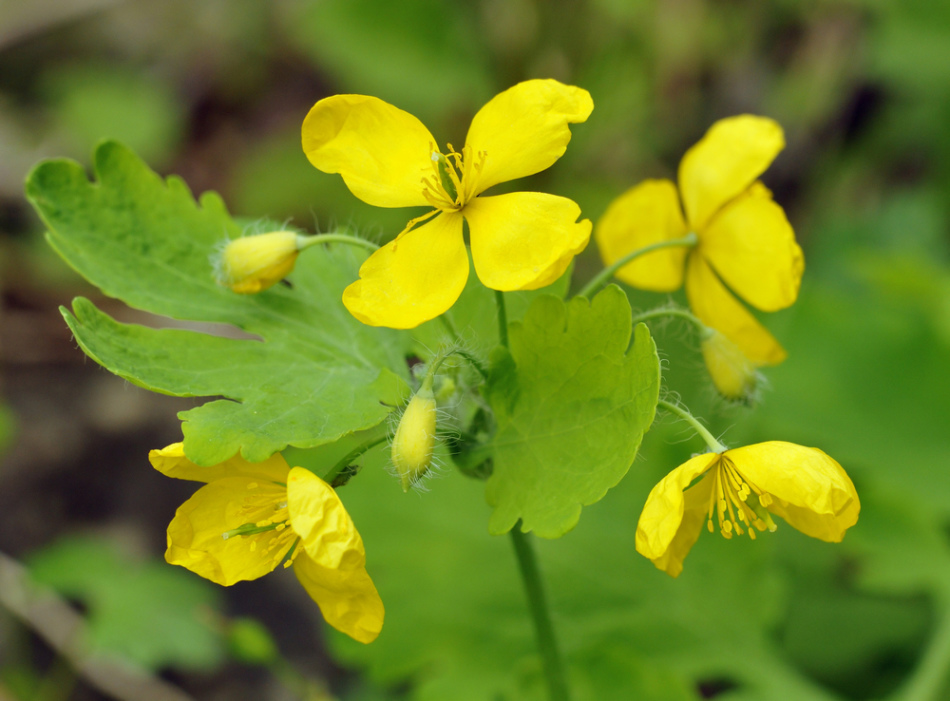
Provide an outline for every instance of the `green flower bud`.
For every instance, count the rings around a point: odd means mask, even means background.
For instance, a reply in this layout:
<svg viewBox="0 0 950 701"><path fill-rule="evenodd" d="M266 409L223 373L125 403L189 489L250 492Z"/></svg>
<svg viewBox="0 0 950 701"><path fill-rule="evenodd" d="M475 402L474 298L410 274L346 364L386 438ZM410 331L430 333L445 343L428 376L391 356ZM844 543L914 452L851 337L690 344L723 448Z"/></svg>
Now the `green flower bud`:
<svg viewBox="0 0 950 701"><path fill-rule="evenodd" d="M298 254L298 235L288 231L278 231L231 240L224 249L221 258L218 279L219 283L240 294L253 294L265 290L281 280L292 271Z"/></svg>
<svg viewBox="0 0 950 701"><path fill-rule="evenodd" d="M723 334L715 329L707 327L701 341L701 350L710 376L715 386L721 395L730 400L750 404L754 401L760 380L756 365L746 357L739 347Z"/></svg>
<svg viewBox="0 0 950 701"><path fill-rule="evenodd" d="M393 440L391 452L392 461L399 476L405 493L426 474L432 462L436 431L436 400L429 383L423 383L422 388L413 396L401 418Z"/></svg>

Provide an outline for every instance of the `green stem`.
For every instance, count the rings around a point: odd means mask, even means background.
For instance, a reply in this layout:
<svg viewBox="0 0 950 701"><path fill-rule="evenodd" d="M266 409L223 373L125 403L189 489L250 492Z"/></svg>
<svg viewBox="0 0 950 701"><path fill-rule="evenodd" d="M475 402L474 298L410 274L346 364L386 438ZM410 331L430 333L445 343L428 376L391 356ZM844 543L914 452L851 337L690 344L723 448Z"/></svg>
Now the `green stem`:
<svg viewBox="0 0 950 701"><path fill-rule="evenodd" d="M569 701L570 697L563 666L548 609L535 553L528 534L521 533L519 522L510 532L534 625L537 643L549 691L551 701Z"/></svg>
<svg viewBox="0 0 950 701"><path fill-rule="evenodd" d="M459 336L455 326L450 317L450 313L447 311L438 317L440 321L454 342L459 342Z"/></svg>
<svg viewBox="0 0 950 701"><path fill-rule="evenodd" d="M660 399L656 405L686 421L707 444L711 450L717 453L723 453L727 448L715 438L702 423L701 423L685 409L673 403Z"/></svg>
<svg viewBox="0 0 950 701"><path fill-rule="evenodd" d="M383 442L389 439L391 435L387 434L370 439L366 442L355 448L348 453L333 466L323 478L324 481L330 484L357 458L370 449Z"/></svg>
<svg viewBox="0 0 950 701"><path fill-rule="evenodd" d="M319 234L311 236L297 235L297 249L301 251L312 246L327 243L345 243L362 247L371 251L379 250L379 246L365 239L345 234Z"/></svg>
<svg viewBox="0 0 950 701"><path fill-rule="evenodd" d="M504 292L495 290L495 298L497 310L497 314L499 335L499 341L502 346L508 348L508 330L507 317L504 296Z"/></svg>
<svg viewBox="0 0 950 701"><path fill-rule="evenodd" d="M680 246L693 247L699 240L694 232L690 232L681 238L657 242L632 251L619 259L604 269L590 281L576 294L590 299L601 287L605 286L618 270L633 260L648 253L664 248Z"/></svg>
<svg viewBox="0 0 950 701"><path fill-rule="evenodd" d="M640 314L633 317L633 324L650 321L657 318L670 317L678 317L687 321L696 327L702 333L708 328L701 320L691 313L685 310L677 308L662 308Z"/></svg>

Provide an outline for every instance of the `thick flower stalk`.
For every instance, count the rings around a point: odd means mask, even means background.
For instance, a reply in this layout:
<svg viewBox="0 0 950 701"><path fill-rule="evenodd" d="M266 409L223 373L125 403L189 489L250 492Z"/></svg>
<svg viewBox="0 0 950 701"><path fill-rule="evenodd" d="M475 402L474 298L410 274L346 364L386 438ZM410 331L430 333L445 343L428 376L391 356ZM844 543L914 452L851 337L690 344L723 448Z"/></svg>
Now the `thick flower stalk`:
<svg viewBox="0 0 950 701"><path fill-rule="evenodd" d="M588 242L591 229L589 220L577 221L581 210L571 199L530 191L483 197L482 193L496 184L537 173L551 166L565 151L572 134L568 125L585 121L594 107L588 91L551 80L533 80L520 83L494 97L474 116L463 147L458 151L449 143L444 153L426 127L415 117L377 98L359 95L336 95L317 102L305 118L302 129L303 148L312 165L327 173L339 173L352 193L363 201L379 207L431 206L433 210L409 222L402 234L368 258L360 269L360 279L345 289L343 302L354 316L365 324L410 329L449 310L461 293L469 276L469 259L463 237L463 220L468 224L473 262L480 281L489 288L502 291L540 289L556 280Z"/></svg>
<svg viewBox="0 0 950 701"><path fill-rule="evenodd" d="M636 536L636 550L674 578L682 571L684 559L698 538L705 521L711 533L718 527L724 538L747 534L754 540L757 531L775 530L774 514L805 534L829 542L841 542L846 530L857 522L861 503L850 478L837 462L820 450L780 441L771 441L719 452L706 453L694 457L672 471L652 489L648 497L639 521Z"/></svg>
<svg viewBox="0 0 950 701"><path fill-rule="evenodd" d="M307 469L289 466L279 453L260 463L250 463L238 456L211 467L199 467L185 457L181 442L149 453L152 466L167 476L206 483L178 509L168 528L165 559L223 586L261 577L283 563L284 568L292 564L298 580L320 608L326 622L362 643L372 642L381 630L385 613L382 602L365 568L365 550L360 536L334 489Z"/></svg>
<svg viewBox="0 0 950 701"><path fill-rule="evenodd" d="M647 180L627 191L611 204L596 226L595 237L605 264L610 265L632 251L663 241L680 239L692 231L698 237L695 247L665 247L639 257L618 270L616 277L635 287L660 292L673 291L683 286L685 258L685 287L690 306L703 322L726 335L756 367L781 363L786 356L784 349L729 290L760 311L774 311L788 307L796 300L804 267L803 257L787 218L766 187L756 180L785 145L781 127L771 119L746 114L717 121L697 144L686 153L679 166L679 190L670 180Z"/></svg>

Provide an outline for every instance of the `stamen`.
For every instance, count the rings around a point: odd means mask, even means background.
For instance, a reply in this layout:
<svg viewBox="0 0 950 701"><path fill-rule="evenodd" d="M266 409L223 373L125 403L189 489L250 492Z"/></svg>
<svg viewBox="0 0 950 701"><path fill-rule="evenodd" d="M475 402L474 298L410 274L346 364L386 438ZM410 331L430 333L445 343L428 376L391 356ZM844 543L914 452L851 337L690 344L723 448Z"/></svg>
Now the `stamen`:
<svg viewBox="0 0 950 701"><path fill-rule="evenodd" d="M710 498L707 514L707 529L714 533L713 516L714 509L718 518L721 535L729 540L734 534L744 535L747 530L751 539L756 539L756 530L775 530L775 525L765 507L772 503L772 497L747 480L724 455L712 469L716 469L715 482ZM757 496L756 502L748 499L753 493Z"/></svg>

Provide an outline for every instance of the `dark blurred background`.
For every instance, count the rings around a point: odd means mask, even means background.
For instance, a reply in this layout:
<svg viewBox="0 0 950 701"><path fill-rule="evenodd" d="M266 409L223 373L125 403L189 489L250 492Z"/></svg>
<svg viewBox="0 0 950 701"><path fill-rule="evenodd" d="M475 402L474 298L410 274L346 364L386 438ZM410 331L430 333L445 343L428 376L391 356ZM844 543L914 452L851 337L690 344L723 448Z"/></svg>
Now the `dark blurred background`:
<svg viewBox="0 0 950 701"><path fill-rule="evenodd" d="M493 95L523 78L552 77L589 89L596 109L554 168L511 186L572 196L595 222L611 200L645 177L674 177L679 158L717 118L745 112L769 115L784 125L788 146L763 178L786 210L807 256L799 304L765 320L791 354L784 365L766 372L772 386L758 409L733 408L715 398L689 335L674 326L653 329L668 365L665 381L732 444L779 438L822 447L849 470L863 498L862 519L841 547L819 545L787 529L749 548L701 538L680 581L670 583L632 551L635 520L649 487L693 450L681 425L663 421L649 435L630 477L584 518L576 533L541 548L580 699L950 699L950 429L950 3L933 0L402 0L1 0L0 5L0 442L0 699L198 698L203 699L532 699L537 666L529 647L510 654L494 639L520 627L524 610L517 582L475 595L463 585L466 568L515 570L503 542L450 569L460 547L442 531L421 550L412 541L441 518L474 517L467 538L488 540L478 486L447 475L426 498L413 533L393 536L393 493L359 495L352 505L391 618L379 643L359 649L326 634L313 606L290 576L276 576L224 590L162 563L165 525L194 486L163 478L148 467L147 451L179 439L176 413L197 401L149 394L99 369L75 345L57 309L82 294L121 320L152 323L146 316L103 297L64 265L44 242L42 225L22 196L24 177L40 158L67 156L88 165L94 144L106 137L126 142L159 172L181 174L195 192L218 190L234 215L289 220L310 231L345 223L382 240L403 228L406 212L370 208L350 195L339 179L313 170L300 150L300 123L312 103L340 92L373 94L419 116L441 142L462 143L470 116ZM575 283L594 275L600 260L592 246L576 262ZM664 302L668 297L631 292L636 307ZM83 667L92 651L106 671ZM128 673L135 691L115 691ZM439 602L424 610L414 595Z"/></svg>

